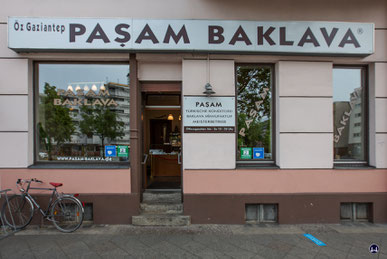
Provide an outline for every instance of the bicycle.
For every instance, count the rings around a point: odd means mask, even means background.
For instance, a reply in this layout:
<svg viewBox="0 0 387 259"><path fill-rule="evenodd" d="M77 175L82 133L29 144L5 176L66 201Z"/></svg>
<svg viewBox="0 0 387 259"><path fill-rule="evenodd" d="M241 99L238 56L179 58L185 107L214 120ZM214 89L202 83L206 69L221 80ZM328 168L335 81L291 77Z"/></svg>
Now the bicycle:
<svg viewBox="0 0 387 259"><path fill-rule="evenodd" d="M21 193L13 196L9 198L8 203L4 203L1 213L5 223L9 226L18 230L25 228L31 221L34 215L35 207L38 209L44 218L52 222L58 230L67 233L73 232L78 229L82 224L84 216L84 209L82 203L76 198L78 195L74 195L58 193L56 189L64 184L60 183L49 182L55 188L42 188L30 187L31 182L44 183L36 178L28 180L18 179L16 184ZM29 194L29 190L50 190L52 193L46 210L43 210L34 198ZM25 188L23 186L26 182L29 185ZM11 220L13 217L13 223Z"/></svg>

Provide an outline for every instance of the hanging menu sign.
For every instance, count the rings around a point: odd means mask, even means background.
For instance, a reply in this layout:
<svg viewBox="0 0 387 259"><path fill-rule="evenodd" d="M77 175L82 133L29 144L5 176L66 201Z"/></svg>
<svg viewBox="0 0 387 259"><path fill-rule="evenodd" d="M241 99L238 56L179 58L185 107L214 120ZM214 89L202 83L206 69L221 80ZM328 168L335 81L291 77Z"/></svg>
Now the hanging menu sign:
<svg viewBox="0 0 387 259"><path fill-rule="evenodd" d="M194 96L185 96L183 100L183 117L184 133L235 133L235 97L216 97Z"/></svg>

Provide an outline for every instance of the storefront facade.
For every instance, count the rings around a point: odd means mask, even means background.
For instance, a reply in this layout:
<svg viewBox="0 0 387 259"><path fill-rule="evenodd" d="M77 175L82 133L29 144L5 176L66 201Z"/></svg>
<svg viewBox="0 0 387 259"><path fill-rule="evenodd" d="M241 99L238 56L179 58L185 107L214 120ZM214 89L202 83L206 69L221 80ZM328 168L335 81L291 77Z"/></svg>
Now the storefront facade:
<svg viewBox="0 0 387 259"><path fill-rule="evenodd" d="M185 3L173 0L168 6L160 3L128 1L119 5L88 1L76 4L66 3L60 10L52 4L37 6L25 0L22 10L14 3L8 2L0 14L0 120L0 144L0 189L13 188L17 178L37 178L46 182L64 182L63 192L81 193L81 199L90 205L94 223L131 224L133 216L140 215L144 191L173 189L181 192L184 215L190 216L192 224L262 222L295 223L338 223L342 220L387 222L387 40L386 2L374 1L349 5L344 1L316 1L312 4L305 4L301 1L276 1L262 5L258 1Z"/></svg>

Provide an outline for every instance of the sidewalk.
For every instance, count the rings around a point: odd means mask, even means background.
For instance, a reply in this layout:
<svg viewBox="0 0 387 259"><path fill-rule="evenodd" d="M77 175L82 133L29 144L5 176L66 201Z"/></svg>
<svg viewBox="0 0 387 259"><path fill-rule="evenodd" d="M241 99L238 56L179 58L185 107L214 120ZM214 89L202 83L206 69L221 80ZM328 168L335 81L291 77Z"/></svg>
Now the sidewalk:
<svg viewBox="0 0 387 259"><path fill-rule="evenodd" d="M136 227L129 225L122 225L86 226L71 234L64 234L51 227L43 228L31 227L16 234L0 241L0 259L11 258L266 258L306 258L387 258L387 225L371 224L365 223L363 224L329 225L206 225L193 225L186 227ZM303 235L309 233L319 240L326 244L326 246L319 246ZM379 245L380 251L376 254L371 254L368 247L373 243Z"/></svg>

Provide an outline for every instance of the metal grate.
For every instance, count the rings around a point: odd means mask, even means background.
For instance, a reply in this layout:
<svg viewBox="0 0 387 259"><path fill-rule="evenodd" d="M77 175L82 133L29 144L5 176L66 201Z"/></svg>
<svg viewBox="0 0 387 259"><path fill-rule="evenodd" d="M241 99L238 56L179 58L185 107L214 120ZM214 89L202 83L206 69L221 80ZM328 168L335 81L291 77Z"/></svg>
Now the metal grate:
<svg viewBox="0 0 387 259"><path fill-rule="evenodd" d="M278 222L278 204L246 204L245 207L245 218L247 223L267 223L272 222L270 223Z"/></svg>

